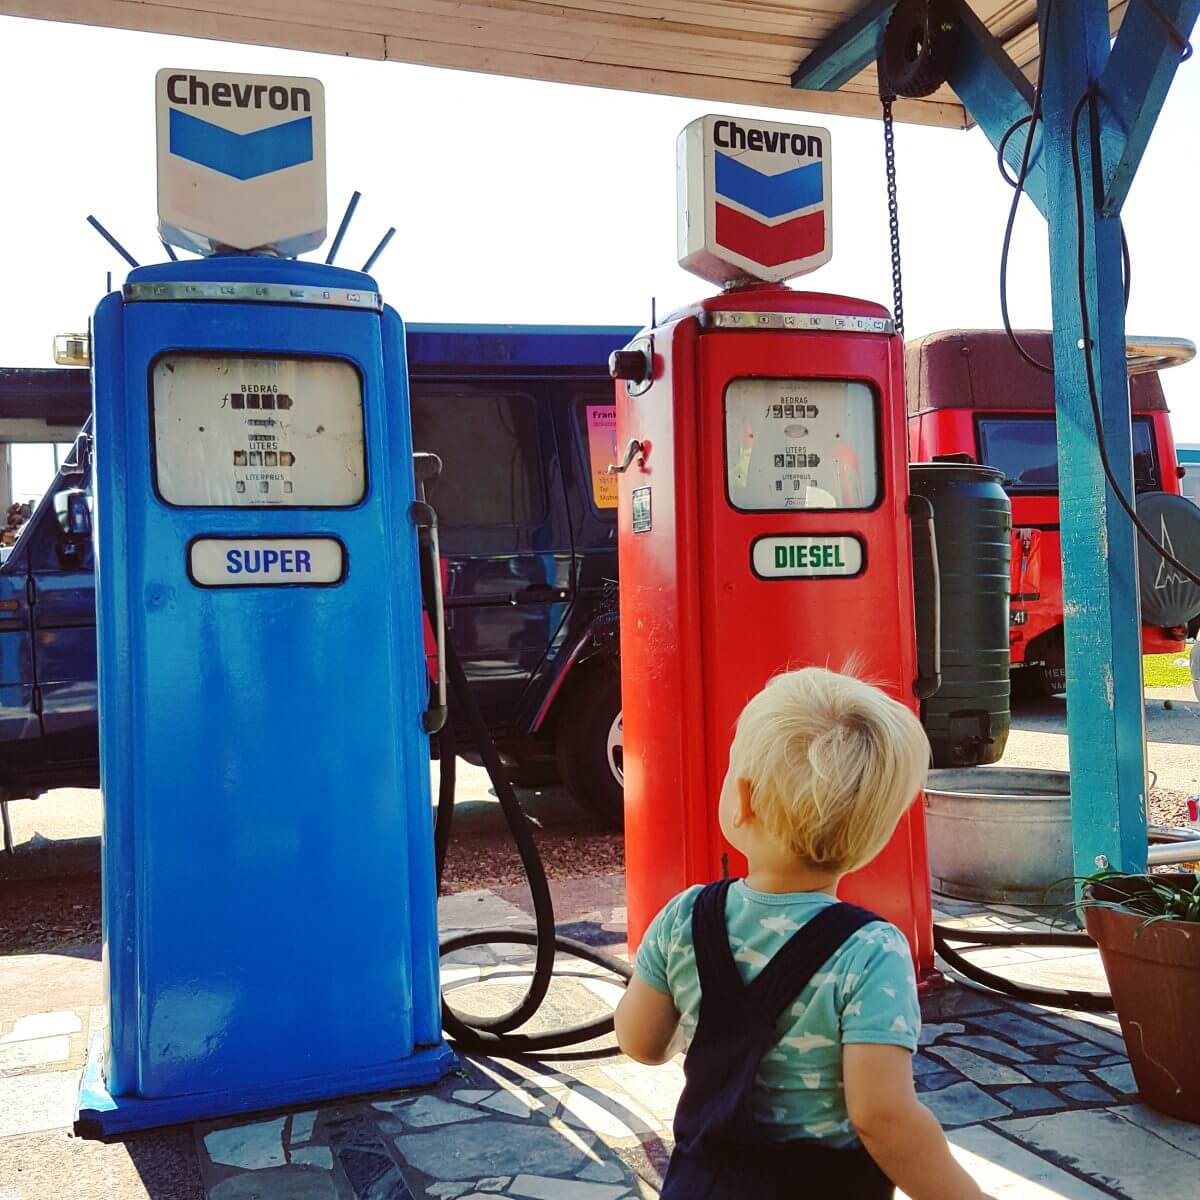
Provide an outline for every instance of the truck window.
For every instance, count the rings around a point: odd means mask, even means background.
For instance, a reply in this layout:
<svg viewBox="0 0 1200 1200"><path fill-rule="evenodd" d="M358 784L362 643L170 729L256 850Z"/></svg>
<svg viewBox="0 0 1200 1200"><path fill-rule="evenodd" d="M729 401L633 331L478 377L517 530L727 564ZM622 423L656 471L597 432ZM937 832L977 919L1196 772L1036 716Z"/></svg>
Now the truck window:
<svg viewBox="0 0 1200 1200"><path fill-rule="evenodd" d="M534 400L528 395L489 385L413 380L412 387L413 450L437 453L443 462L442 474L430 488L430 499L438 513L440 524L453 528L488 526L524 527L542 524L547 514L546 488L542 471L537 414Z"/></svg>
<svg viewBox="0 0 1200 1200"><path fill-rule="evenodd" d="M1049 417L1031 417L1000 416L978 418L978 439L981 462L1004 471L1004 488L1011 492L1055 492L1058 486L1057 450L1055 420ZM1153 490L1159 486L1151 419L1136 416L1132 423L1135 489L1139 491Z"/></svg>

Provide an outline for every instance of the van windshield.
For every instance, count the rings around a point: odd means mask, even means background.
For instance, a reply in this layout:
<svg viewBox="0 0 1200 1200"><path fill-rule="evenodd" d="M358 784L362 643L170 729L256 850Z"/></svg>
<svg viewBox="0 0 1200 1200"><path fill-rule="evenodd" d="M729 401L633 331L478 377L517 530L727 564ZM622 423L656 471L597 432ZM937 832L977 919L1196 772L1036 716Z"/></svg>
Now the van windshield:
<svg viewBox="0 0 1200 1200"><path fill-rule="evenodd" d="M984 464L1003 470L1005 477L1003 486L1010 492L1056 492L1058 488L1058 470L1055 420L1051 417L1005 417L982 417L977 421L980 458ZM1135 487L1138 492L1156 489L1159 485L1151 421L1144 417L1134 417L1132 424Z"/></svg>

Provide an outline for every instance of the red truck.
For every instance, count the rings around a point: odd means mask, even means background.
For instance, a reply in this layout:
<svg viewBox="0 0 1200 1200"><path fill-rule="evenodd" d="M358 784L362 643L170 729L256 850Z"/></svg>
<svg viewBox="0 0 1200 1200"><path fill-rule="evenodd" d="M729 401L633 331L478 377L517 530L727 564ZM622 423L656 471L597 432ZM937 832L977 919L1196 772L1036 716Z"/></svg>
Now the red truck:
<svg viewBox="0 0 1200 1200"><path fill-rule="evenodd" d="M1012 506L1013 525L1010 642L1014 687L1049 695L1065 690L1062 578L1057 487L1058 475L1053 377L1027 364L1002 330L951 330L932 334L908 343L906 357L910 461L960 457L1001 469ZM1178 463L1164 393L1156 370L1143 370L1130 376L1135 489L1140 499L1152 491L1179 495L1182 471ZM1144 653L1184 652L1188 622L1194 623L1200 606L1188 598L1177 611L1183 620L1169 627L1143 624ZM1017 335L1030 356L1042 362L1052 361L1051 337L1046 331L1021 331ZM1194 351L1188 342L1162 343L1163 365L1186 360ZM1143 589L1143 610L1155 612Z"/></svg>

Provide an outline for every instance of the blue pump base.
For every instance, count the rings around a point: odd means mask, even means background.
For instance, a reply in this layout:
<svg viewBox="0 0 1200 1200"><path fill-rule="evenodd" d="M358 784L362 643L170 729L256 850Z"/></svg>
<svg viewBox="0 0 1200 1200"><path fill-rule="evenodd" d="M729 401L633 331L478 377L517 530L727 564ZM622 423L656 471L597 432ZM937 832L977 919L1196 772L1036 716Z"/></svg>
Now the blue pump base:
<svg viewBox="0 0 1200 1200"><path fill-rule="evenodd" d="M146 1129L287 1107L355 1095L390 1091L435 1083L458 1066L457 1057L446 1043L417 1048L408 1058L341 1074L316 1076L225 1092L211 1092L154 1098L111 1096L104 1083L102 1068L102 1037L92 1040L84 1069L74 1127L77 1136L100 1138Z"/></svg>

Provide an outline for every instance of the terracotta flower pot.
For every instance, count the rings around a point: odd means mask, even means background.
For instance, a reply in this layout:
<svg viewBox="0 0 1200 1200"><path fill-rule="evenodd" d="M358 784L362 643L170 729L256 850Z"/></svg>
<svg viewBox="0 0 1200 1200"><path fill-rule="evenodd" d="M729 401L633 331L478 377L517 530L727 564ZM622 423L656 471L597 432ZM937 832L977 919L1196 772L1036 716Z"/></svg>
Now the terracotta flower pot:
<svg viewBox="0 0 1200 1200"><path fill-rule="evenodd" d="M1131 1067L1142 1099L1160 1112L1200 1124L1200 1039L1195 1036L1196 1013L1200 1013L1200 922L1162 920L1141 929L1145 916L1089 906L1085 911L1087 932L1098 945L1125 1041ZM1119 902L1136 887L1136 880L1113 879L1087 888L1084 895ZM1195 875L1165 875L1162 880L1193 890L1197 882Z"/></svg>

